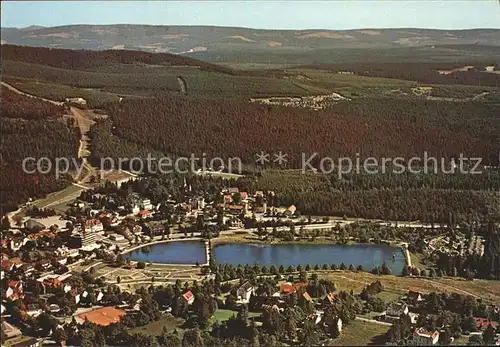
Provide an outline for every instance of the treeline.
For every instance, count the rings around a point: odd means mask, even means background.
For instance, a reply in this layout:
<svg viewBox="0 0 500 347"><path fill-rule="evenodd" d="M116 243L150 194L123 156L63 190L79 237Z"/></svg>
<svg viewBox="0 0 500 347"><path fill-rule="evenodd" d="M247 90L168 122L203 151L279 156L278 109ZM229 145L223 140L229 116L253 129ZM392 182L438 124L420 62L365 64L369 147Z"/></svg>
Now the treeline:
<svg viewBox="0 0 500 347"><path fill-rule="evenodd" d="M207 70L228 73L232 73L231 69L183 56L167 53L151 53L138 51L116 50L94 51L59 49L10 45L2 45L2 60L11 60L44 65L67 69L82 70L106 66L124 64L139 64L154 65L177 66L190 66L199 67Z"/></svg>
<svg viewBox="0 0 500 347"><path fill-rule="evenodd" d="M478 101L459 103L447 101L429 100L424 98L375 96L341 102L333 106L332 110L337 113L355 118L373 119L384 119L401 122L410 121L417 124L439 127L453 131L465 132L473 136L481 137L485 136L493 141L500 141L500 122L498 118L500 111L500 104L486 103ZM437 92L446 95L448 89L456 90L450 87L444 92L438 87Z"/></svg>
<svg viewBox="0 0 500 347"><path fill-rule="evenodd" d="M62 189L68 185L70 178L66 176L56 178L54 168L55 158L67 158L71 164L71 159L78 160L78 152L80 132L73 120L65 120L61 117L52 117L52 112L61 112L60 108L51 104L26 97L21 103L19 108L10 100L6 103L2 101L2 113L0 119L0 127L2 131L2 137L0 141L1 168L0 193L1 214L17 209L18 205L25 202L30 198L34 199L42 197L49 193ZM33 174L24 172L22 166L23 160L31 157L32 159L26 169L31 171L35 170ZM45 158L39 167L44 173L36 171L36 162L39 158ZM13 110L4 114L4 107ZM13 114L17 118L10 118ZM52 168L47 166L52 164Z"/></svg>
<svg viewBox="0 0 500 347"><path fill-rule="evenodd" d="M253 187L263 190L273 191L277 194L274 203L278 206L288 206L294 204L302 214L327 215L392 220L421 220L425 222L446 222L450 211L456 212L460 221L465 220L468 214L477 213L482 216L491 216L500 220L500 197L497 192L499 180L491 179L495 174L473 175L479 180L472 185L473 177L464 178L471 175L415 175L409 173L401 176L388 174L368 175L357 175L353 173L343 180L325 175L273 171L252 182L251 178L236 181L236 185L242 185L246 182Z"/></svg>
<svg viewBox="0 0 500 347"><path fill-rule="evenodd" d="M231 101L186 100L179 98L164 97L160 99L125 100L119 104L110 105L107 110L116 128L116 134L133 142L165 152L185 155L206 153L208 157L219 157L223 158L240 157L244 163L255 163L255 154L262 150L272 154L282 151L288 154L287 168L300 168L303 162L301 154L311 155L317 151L318 157L311 162L318 166L320 157L327 156L334 158L349 156L354 158L356 153L360 153L362 158L369 156L401 157L408 158L416 156L421 157L425 151L438 157L452 157L460 153L487 158L496 158L498 146L493 140L475 137L466 133L420 124L406 120L388 120L382 116L371 119L360 119L330 110L314 112L308 110L250 104L245 102Z"/></svg>
<svg viewBox="0 0 500 347"><path fill-rule="evenodd" d="M68 184L69 177L56 179L54 174L28 174L23 172L20 165L12 166L14 165L3 164L0 169L0 216L6 213L17 209L20 204L25 203L30 197L34 200L55 191L65 188Z"/></svg>
<svg viewBox="0 0 500 347"><path fill-rule="evenodd" d="M340 64L328 64L308 67L311 68L325 69L337 72L346 71L350 71L357 75L371 77L380 77L407 80L429 84L458 84L488 86L498 87L500 84L500 75L491 73L484 73L484 67L492 64L490 63L470 64L470 66L476 66L468 71L456 71L446 74L440 74L438 70L449 71L462 68L468 65L467 63L367 63L360 63L352 64L348 63Z"/></svg>
<svg viewBox="0 0 500 347"><path fill-rule="evenodd" d="M33 119L42 119L52 117L56 117L62 115L64 111L64 107L55 105L51 103L19 94L2 85L0 90L2 101L0 107L0 117Z"/></svg>
<svg viewBox="0 0 500 347"><path fill-rule="evenodd" d="M53 159L57 157L73 158L77 159L80 135L79 129L72 120L56 119L30 120L6 118L0 116L0 124L2 131L2 138L0 144L0 151L4 162L20 164L26 157L33 157L37 160L42 157Z"/></svg>

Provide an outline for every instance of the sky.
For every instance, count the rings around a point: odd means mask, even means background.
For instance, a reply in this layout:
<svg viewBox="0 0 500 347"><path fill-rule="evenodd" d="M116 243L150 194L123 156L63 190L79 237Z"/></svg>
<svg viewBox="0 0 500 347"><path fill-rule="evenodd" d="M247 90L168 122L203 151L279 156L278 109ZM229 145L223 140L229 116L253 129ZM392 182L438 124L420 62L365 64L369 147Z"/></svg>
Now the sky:
<svg viewBox="0 0 500 347"><path fill-rule="evenodd" d="M500 28L500 0L494 0L363 0L332 0L324 1L300 0L276 1L270 0L224 1L116 1L1 1L1 27L26 27L31 25L54 26L74 24L139 24L162 25L206 25L246 27L262 29L334 29L338 30L368 28L422 28L445 29Z"/></svg>

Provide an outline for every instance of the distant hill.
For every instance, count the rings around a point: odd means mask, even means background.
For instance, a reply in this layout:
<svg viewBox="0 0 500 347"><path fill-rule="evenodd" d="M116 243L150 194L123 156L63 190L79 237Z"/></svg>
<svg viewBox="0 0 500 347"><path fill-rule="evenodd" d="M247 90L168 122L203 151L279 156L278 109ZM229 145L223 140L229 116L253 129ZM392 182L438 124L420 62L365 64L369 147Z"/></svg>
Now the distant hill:
<svg viewBox="0 0 500 347"><path fill-rule="evenodd" d="M137 51L117 50L94 51L88 50L79 50L57 49L42 47L16 46L17 45L4 44L2 47L2 60L20 61L25 63L45 65L63 69L80 70L123 64L148 65L159 66L181 66L198 67L204 70L231 73L231 69L198 60L188 57L167 53L154 53Z"/></svg>
<svg viewBox="0 0 500 347"><path fill-rule="evenodd" d="M500 46L500 29L448 30L404 29L319 30L266 30L232 27L200 26L156 26L123 24L125 25L75 25L52 27L5 28L1 29L2 43L59 48L100 50L115 49L140 50L149 52L182 54L206 52L224 52L228 50L274 52L304 52L321 49L384 48L419 47L438 45L473 45Z"/></svg>

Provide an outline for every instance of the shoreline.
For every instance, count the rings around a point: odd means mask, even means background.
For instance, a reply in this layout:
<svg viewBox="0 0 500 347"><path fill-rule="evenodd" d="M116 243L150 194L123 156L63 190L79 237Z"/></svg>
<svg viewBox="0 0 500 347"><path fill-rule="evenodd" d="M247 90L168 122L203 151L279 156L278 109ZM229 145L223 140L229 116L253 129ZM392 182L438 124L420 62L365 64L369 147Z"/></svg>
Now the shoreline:
<svg viewBox="0 0 500 347"><path fill-rule="evenodd" d="M350 241L346 244L339 244L331 240L322 238L312 241L309 239L299 239L291 241L284 241L279 239L267 240L263 240L258 237L246 233L244 234L238 234L219 236L208 241L200 237L178 238L151 241L145 244L137 245L127 249L123 250L120 254L124 255L144 247L153 246L157 244L176 242L188 242L197 241L204 242L205 246L205 263L200 263L199 266L208 266L210 263L210 259L214 249L217 246L231 244L246 244L269 245L313 245L320 246L324 245L341 246L377 246L384 245L401 250L405 261L405 265L410 267L412 266L411 255L408 249L408 243L399 241L383 241L379 244L369 242L367 243L359 243ZM169 266L196 266L196 264L185 264L161 263L151 262L151 264ZM136 264L137 261L130 261Z"/></svg>

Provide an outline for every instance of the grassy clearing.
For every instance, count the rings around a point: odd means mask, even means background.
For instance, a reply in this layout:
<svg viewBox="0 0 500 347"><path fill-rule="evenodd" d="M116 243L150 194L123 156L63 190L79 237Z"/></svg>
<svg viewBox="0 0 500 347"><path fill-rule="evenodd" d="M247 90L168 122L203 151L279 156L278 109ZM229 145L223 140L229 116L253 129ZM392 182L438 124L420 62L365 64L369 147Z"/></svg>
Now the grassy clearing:
<svg viewBox="0 0 500 347"><path fill-rule="evenodd" d="M380 280L384 287L384 292L400 295L406 294L410 290L418 291L423 293L438 292L453 292L465 295L470 295L483 298L489 302L500 302L500 281L479 280L469 281L461 279L443 278L418 278L375 275L368 273L361 272L337 271L323 272L320 276L335 282L340 290L352 290L359 293L365 286L374 281Z"/></svg>
<svg viewBox="0 0 500 347"><path fill-rule="evenodd" d="M223 309L218 309L211 318L210 321L212 325L215 321L221 322L229 320L232 316L237 316L238 312L239 311ZM256 317L260 316L260 313L252 312L248 312L248 316L249 318Z"/></svg>
<svg viewBox="0 0 500 347"><path fill-rule="evenodd" d="M170 332L176 329L179 332L183 332L181 327L185 321L183 319L175 317L169 314L168 314L159 319L158 321L152 322L144 326L132 329L131 333L142 333L150 335L158 335L162 333L164 326Z"/></svg>
<svg viewBox="0 0 500 347"><path fill-rule="evenodd" d="M389 327L372 323L359 321L353 321L348 325L344 326L341 335L337 338L329 342L328 345L333 346L341 346L372 345L384 345L384 335L388 330Z"/></svg>

